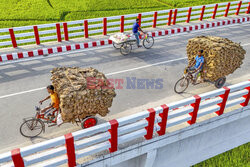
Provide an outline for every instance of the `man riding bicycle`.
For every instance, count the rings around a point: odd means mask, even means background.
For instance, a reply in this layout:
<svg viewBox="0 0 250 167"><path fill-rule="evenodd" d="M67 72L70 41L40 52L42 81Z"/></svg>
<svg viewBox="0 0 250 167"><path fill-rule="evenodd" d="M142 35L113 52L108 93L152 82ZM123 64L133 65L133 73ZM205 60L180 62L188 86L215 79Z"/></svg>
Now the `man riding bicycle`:
<svg viewBox="0 0 250 167"><path fill-rule="evenodd" d="M137 41L137 45L138 47L142 47L140 44L140 38L139 40L140 33L139 32L140 30L143 34L144 33L140 27L139 23L139 19L137 18L135 23L133 25L133 29L132 27L133 34L134 34Z"/></svg>
<svg viewBox="0 0 250 167"><path fill-rule="evenodd" d="M188 66L190 70L194 72L194 82L195 84L199 73L202 71L204 62L203 51L204 50L200 50L199 49L198 54L195 58L195 60L191 63L192 64Z"/></svg>
<svg viewBox="0 0 250 167"><path fill-rule="evenodd" d="M44 99L40 101L40 104L42 104L42 103L50 98L51 100L51 104L47 107L41 110L41 113L44 113L45 116L54 116L55 111L58 111L59 109L59 99L57 94L54 90L54 86L53 85L49 85L48 87L47 85L47 90L50 95Z"/></svg>

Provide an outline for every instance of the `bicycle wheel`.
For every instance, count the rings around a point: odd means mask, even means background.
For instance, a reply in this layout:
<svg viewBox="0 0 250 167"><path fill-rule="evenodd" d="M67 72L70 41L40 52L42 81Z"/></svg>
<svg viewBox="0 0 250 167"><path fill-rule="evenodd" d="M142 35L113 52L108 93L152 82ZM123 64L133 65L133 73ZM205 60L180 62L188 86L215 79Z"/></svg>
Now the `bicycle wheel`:
<svg viewBox="0 0 250 167"><path fill-rule="evenodd" d="M189 80L186 78L183 77L177 81L174 87L174 91L179 94L183 93L188 87L189 83Z"/></svg>
<svg viewBox="0 0 250 167"><path fill-rule="evenodd" d="M113 47L116 49L120 49L121 48L121 44L118 44L113 42Z"/></svg>
<svg viewBox="0 0 250 167"><path fill-rule="evenodd" d="M143 40L143 45L146 49L150 49L154 44L154 38L150 36L147 37L147 38Z"/></svg>
<svg viewBox="0 0 250 167"><path fill-rule="evenodd" d="M120 50L121 54L126 55L127 55L131 52L132 48L133 47L129 44L125 43L121 46Z"/></svg>
<svg viewBox="0 0 250 167"><path fill-rule="evenodd" d="M216 88L220 88L224 86L222 85L224 85L226 81L226 77L222 77L222 78L217 79L214 84Z"/></svg>
<svg viewBox="0 0 250 167"><path fill-rule="evenodd" d="M43 122L39 119L31 118L33 119L26 120L25 123L24 121L20 127L20 131L21 135L23 135L25 137L32 137L30 138L38 136L43 131L44 127Z"/></svg>

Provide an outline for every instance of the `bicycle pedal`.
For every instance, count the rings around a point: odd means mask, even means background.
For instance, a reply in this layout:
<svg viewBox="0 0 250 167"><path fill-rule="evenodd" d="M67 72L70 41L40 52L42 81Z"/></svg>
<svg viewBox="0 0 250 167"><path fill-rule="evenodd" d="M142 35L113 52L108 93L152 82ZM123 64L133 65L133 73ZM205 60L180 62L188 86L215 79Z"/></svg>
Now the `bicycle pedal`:
<svg viewBox="0 0 250 167"><path fill-rule="evenodd" d="M40 111L41 110L40 107L35 106L36 111Z"/></svg>

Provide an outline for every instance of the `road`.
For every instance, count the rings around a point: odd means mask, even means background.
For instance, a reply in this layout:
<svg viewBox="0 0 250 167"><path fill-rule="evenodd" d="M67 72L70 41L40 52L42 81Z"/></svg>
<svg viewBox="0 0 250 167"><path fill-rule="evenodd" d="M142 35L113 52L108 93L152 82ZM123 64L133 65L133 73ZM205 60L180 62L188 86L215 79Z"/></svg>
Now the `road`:
<svg viewBox="0 0 250 167"><path fill-rule="evenodd" d="M154 107L161 104L170 102L197 94L216 89L213 85L206 83L189 87L186 93L179 95L175 94L173 90L174 84L182 74L187 62L185 49L188 39L200 35L214 35L228 38L236 42L241 42L247 53L242 67L227 77L226 85L229 85L250 79L250 24L243 24L233 26L177 35L176 36L156 38L154 48L147 50L142 48L133 50L131 54L127 56L122 56L119 51L109 46L86 50L80 52L70 53L59 55L30 59L20 62L11 63L0 65L0 152L17 147L34 143L77 130L82 128L71 124L66 124L60 127L56 127L46 128L46 132L36 139L29 139L22 137L18 130L24 117L29 117L35 115L34 106L38 104L37 102L48 95L45 88L50 82L50 70L55 67L66 66L93 67L106 74L110 79L124 79L123 88L116 90L117 95L110 110L111 111L108 116L104 118L100 118L100 122L137 112L139 112L150 107ZM132 79L133 76L139 79L154 79L163 80L162 84L163 88L155 86L152 88L139 89L138 84L136 89L130 89L126 79Z"/></svg>

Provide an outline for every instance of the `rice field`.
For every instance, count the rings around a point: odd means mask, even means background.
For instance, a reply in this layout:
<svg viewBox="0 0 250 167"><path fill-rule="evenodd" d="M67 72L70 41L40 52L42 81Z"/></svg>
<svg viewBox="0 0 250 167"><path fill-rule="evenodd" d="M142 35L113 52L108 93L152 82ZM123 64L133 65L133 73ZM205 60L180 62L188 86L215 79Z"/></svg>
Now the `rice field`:
<svg viewBox="0 0 250 167"><path fill-rule="evenodd" d="M85 19L118 15L161 10L167 9L184 7L215 3L224 2L229 0L114 0L50 0L0 0L0 28L22 26L48 23L68 21L77 20L81 20Z"/></svg>
<svg viewBox="0 0 250 167"><path fill-rule="evenodd" d="M114 0L46 0L0 0L0 28L32 25L67 21L80 20L91 18L105 17L110 16L144 12L161 10L185 7L201 5L224 2L228 2L230 0ZM233 166L237 167L246 166L250 166L250 143L244 145L212 158L196 165L193 167L205 167L209 166L214 167L229 167Z"/></svg>
<svg viewBox="0 0 250 167"><path fill-rule="evenodd" d="M248 143L231 150L207 160L193 166L194 167L249 167L250 165L250 143Z"/></svg>

